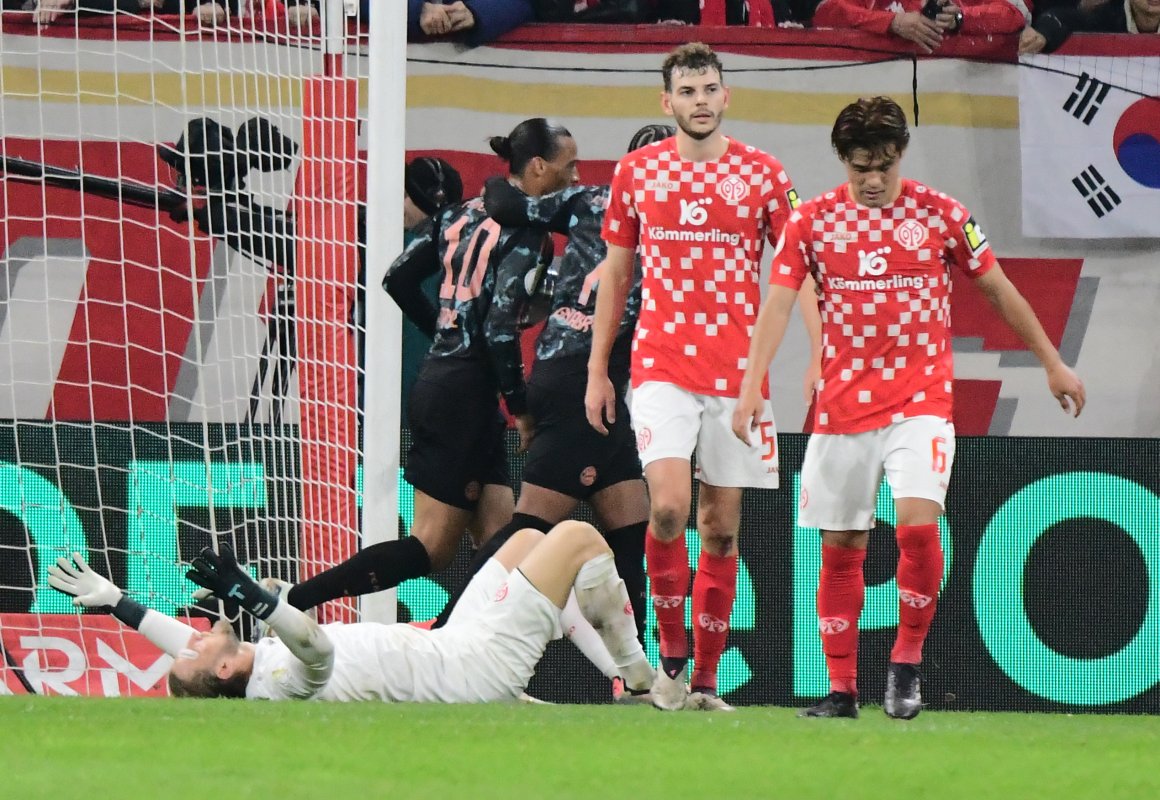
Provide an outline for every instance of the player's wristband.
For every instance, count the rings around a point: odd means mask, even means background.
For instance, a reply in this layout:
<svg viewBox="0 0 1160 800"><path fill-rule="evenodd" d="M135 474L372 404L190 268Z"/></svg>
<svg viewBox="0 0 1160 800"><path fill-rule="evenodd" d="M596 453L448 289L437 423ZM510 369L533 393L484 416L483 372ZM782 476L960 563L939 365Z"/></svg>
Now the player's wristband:
<svg viewBox="0 0 1160 800"><path fill-rule="evenodd" d="M112 609L112 615L118 620L134 629L138 629L144 619L147 609L142 605L131 599L127 595L123 595L118 602Z"/></svg>

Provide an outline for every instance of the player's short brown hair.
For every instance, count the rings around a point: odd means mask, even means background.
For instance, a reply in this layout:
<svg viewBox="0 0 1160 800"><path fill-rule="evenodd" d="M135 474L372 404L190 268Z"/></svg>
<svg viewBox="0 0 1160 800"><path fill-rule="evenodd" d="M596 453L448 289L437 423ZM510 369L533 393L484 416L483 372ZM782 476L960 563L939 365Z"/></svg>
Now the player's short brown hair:
<svg viewBox="0 0 1160 800"><path fill-rule="evenodd" d="M196 672L188 681L179 680L172 671L168 673L167 680L170 695L174 697L215 698L221 697L241 699L245 697L250 673L235 672L225 679L220 678L209 668Z"/></svg>
<svg viewBox="0 0 1160 800"><path fill-rule="evenodd" d="M834 149L843 161L849 160L855 150L867 150L873 158L881 158L891 154L900 155L909 143L909 132L905 115L901 107L889 97L878 96L869 98L862 98L846 106L839 114L832 130L831 142Z"/></svg>
<svg viewBox="0 0 1160 800"><path fill-rule="evenodd" d="M666 92L672 92L672 78L674 70L679 70L683 72L702 73L711 69L716 70L723 80L723 68L720 60L712 48L702 42L690 42L674 48L668 55L662 65L664 88Z"/></svg>

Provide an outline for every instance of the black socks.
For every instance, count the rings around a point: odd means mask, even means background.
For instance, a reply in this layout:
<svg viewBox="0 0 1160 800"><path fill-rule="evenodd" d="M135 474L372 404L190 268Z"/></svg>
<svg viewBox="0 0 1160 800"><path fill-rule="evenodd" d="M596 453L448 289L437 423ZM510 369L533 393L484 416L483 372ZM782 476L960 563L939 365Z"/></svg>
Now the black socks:
<svg viewBox="0 0 1160 800"><path fill-rule="evenodd" d="M285 598L289 604L301 610L307 610L330 600L379 592L396 586L405 580L428 575L432 567L427 551L418 539L408 536L401 539L374 544L360 551L351 558L292 587Z"/></svg>

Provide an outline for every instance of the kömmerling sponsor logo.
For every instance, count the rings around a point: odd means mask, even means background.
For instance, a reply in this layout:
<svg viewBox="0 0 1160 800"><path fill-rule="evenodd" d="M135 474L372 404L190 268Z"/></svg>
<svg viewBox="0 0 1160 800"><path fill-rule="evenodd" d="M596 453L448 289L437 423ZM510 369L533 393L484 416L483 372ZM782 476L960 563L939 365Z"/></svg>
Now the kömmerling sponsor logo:
<svg viewBox="0 0 1160 800"><path fill-rule="evenodd" d="M913 289L922 289L925 285L925 279L917 276L909 276L894 275L884 278L852 280L840 277L828 278L829 288L836 290L871 291L877 291L908 288Z"/></svg>
<svg viewBox="0 0 1160 800"><path fill-rule="evenodd" d="M653 240L660 241L702 242L715 243L725 243L737 246L741 241L741 235L737 233L730 233L716 229L706 230L674 230L661 227L650 228L649 235Z"/></svg>

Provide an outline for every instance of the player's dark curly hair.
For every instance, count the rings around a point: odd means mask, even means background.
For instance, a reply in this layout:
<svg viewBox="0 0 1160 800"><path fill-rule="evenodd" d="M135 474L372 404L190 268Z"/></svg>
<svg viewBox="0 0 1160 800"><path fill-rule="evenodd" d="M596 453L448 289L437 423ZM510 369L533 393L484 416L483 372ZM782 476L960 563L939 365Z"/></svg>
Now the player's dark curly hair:
<svg viewBox="0 0 1160 800"><path fill-rule="evenodd" d="M873 159L900 155L908 145L910 137L905 114L900 106L889 97L879 96L870 98L862 98L846 106L839 114L832 130L831 142L834 149L843 161L849 160L855 150L867 150Z"/></svg>
<svg viewBox="0 0 1160 800"><path fill-rule="evenodd" d="M562 139L572 137L571 133L563 126L543 118L531 118L520 123L506 136L494 136L489 139L489 147L509 164L509 172L513 175L522 175L528 164L536 156L550 161L560 152Z"/></svg>
<svg viewBox="0 0 1160 800"><path fill-rule="evenodd" d="M711 69L716 70L723 81L723 68L719 58L712 48L702 42L691 42L676 47L669 53L662 65L662 72L665 92L671 92L673 74L675 70L697 74L701 74Z"/></svg>

